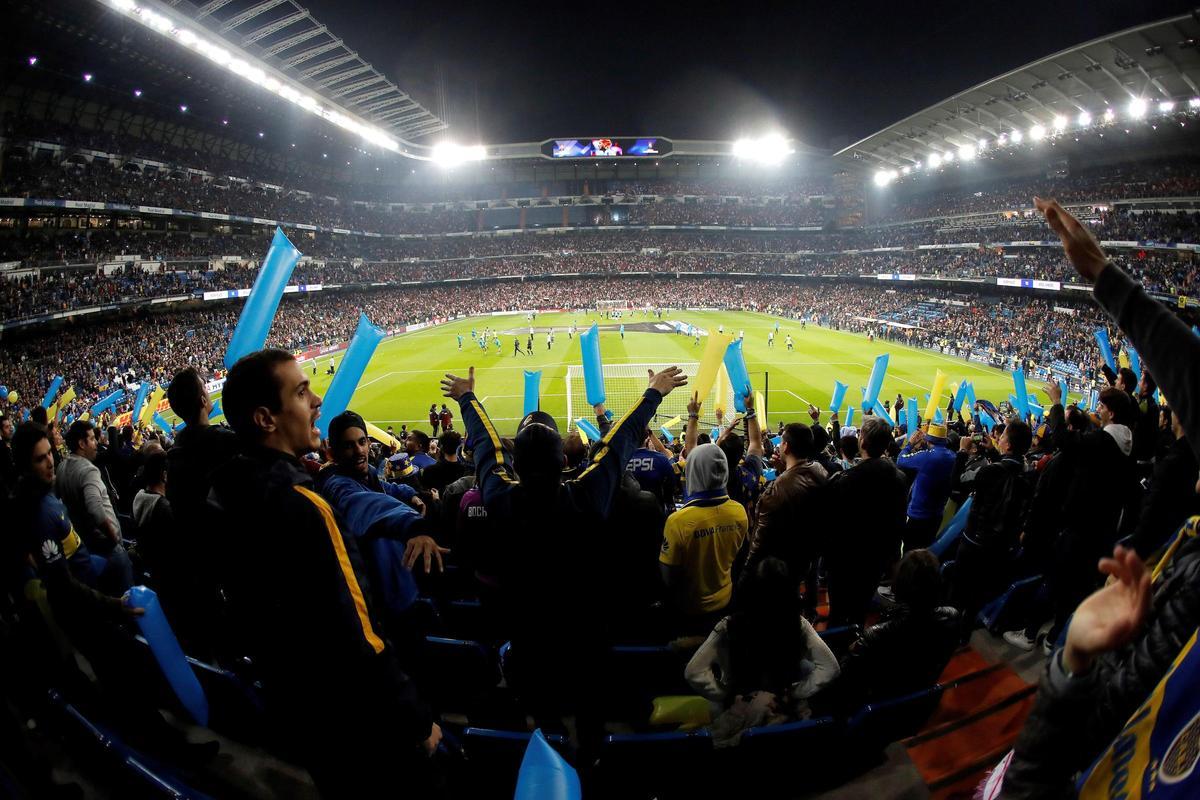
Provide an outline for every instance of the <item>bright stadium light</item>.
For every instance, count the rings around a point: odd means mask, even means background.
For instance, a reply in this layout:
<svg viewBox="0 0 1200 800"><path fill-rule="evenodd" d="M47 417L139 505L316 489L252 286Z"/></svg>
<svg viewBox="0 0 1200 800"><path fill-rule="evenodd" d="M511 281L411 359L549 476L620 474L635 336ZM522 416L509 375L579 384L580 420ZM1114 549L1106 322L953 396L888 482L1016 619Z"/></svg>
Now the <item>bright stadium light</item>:
<svg viewBox="0 0 1200 800"><path fill-rule="evenodd" d="M1023 133L1019 130L1014 130L1011 134L1011 141L1014 143L1020 143L1023 138Z"/></svg>
<svg viewBox="0 0 1200 800"><path fill-rule="evenodd" d="M775 133L756 138L739 138L732 143L731 150L733 156L740 160L755 162L766 165L778 165L795 151L790 146L786 137L779 133Z"/></svg>
<svg viewBox="0 0 1200 800"><path fill-rule="evenodd" d="M906 165L907 166L903 166L901 170L901 174L906 175L910 174L911 170L911 167Z"/></svg>
<svg viewBox="0 0 1200 800"><path fill-rule="evenodd" d="M978 144L977 151L982 151L986 149L988 145L988 140L984 138L978 139Z"/></svg>
<svg viewBox="0 0 1200 800"><path fill-rule="evenodd" d="M483 160L486 156L486 150L482 145L470 146L465 146L450 142L444 142L432 146L432 160L439 165L450 167L458 165L468 161L476 161Z"/></svg>
<svg viewBox="0 0 1200 800"><path fill-rule="evenodd" d="M1068 122L1066 117L1062 115L1056 115L1053 119L1053 128L1055 132L1062 132L1067 126Z"/></svg>
<svg viewBox="0 0 1200 800"><path fill-rule="evenodd" d="M1111 123L1115 120L1116 112L1111 108L1106 108L1103 118L1106 123Z"/></svg>
<svg viewBox="0 0 1200 800"><path fill-rule="evenodd" d="M1092 118L1089 112L1085 111L1080 112L1077 118L1077 124L1081 127L1086 127L1091 124Z"/></svg>
<svg viewBox="0 0 1200 800"><path fill-rule="evenodd" d="M325 108L314 98L305 94L296 87L268 74L260 67L234 55L219 43L220 39L209 39L206 35L184 27L177 27L172 19L148 8L139 6L132 0L108 0L112 7L234 73L291 103L332 123L370 143L395 152L401 151L399 142L382 129L367 124L337 111Z"/></svg>
<svg viewBox="0 0 1200 800"><path fill-rule="evenodd" d="M1035 124L1030 128L1029 133L1032 140L1037 141L1045 137L1046 133L1045 127L1039 124Z"/></svg>
<svg viewBox="0 0 1200 800"><path fill-rule="evenodd" d="M1189 108L1195 109L1200 108L1200 97L1192 97L1188 102ZM36 59L33 60L36 61Z"/></svg>
<svg viewBox="0 0 1200 800"><path fill-rule="evenodd" d="M954 161L954 153L949 151L942 154L942 163L946 164L950 163Z"/></svg>
<svg viewBox="0 0 1200 800"><path fill-rule="evenodd" d="M890 180L888 171L879 170L874 175L873 181L877 187L883 187L887 185Z"/></svg>
<svg viewBox="0 0 1200 800"><path fill-rule="evenodd" d="M974 159L976 152L975 148L971 145L965 144L958 147L957 153L960 160L967 161Z"/></svg>
<svg viewBox="0 0 1200 800"><path fill-rule="evenodd" d="M1148 104L1146 100L1142 98L1135 98L1128 104L1128 111L1131 117L1135 119L1143 117L1146 113L1148 108Z"/></svg>
<svg viewBox="0 0 1200 800"><path fill-rule="evenodd" d="M942 163L942 158L940 154L935 152L930 155L927 160L928 166L933 169L940 167Z"/></svg>
<svg viewBox="0 0 1200 800"><path fill-rule="evenodd" d="M1008 140L1007 134L1001 133L997 139L997 144L1001 146L1006 144Z"/></svg>
<svg viewBox="0 0 1200 800"><path fill-rule="evenodd" d="M1171 101L1164 101L1159 104L1158 108L1160 113L1171 113L1175 107L1175 103Z"/></svg>

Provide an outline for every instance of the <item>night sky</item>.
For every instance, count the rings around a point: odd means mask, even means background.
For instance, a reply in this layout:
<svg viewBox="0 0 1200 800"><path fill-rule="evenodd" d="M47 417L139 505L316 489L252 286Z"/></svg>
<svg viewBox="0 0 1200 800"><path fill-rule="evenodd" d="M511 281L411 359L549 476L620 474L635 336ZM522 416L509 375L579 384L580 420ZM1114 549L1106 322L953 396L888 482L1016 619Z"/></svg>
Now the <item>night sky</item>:
<svg viewBox="0 0 1200 800"><path fill-rule="evenodd" d="M728 139L767 130L772 124L810 145L825 147L849 143L974 84L1064 48L1137 24L1191 11L1193 4L1161 0L1069 2L948 3L754 2L695 4L571 3L380 2L376 0L308 0L314 15L400 86L451 123L455 140L489 143L539 140L562 135L658 135L677 138Z"/></svg>

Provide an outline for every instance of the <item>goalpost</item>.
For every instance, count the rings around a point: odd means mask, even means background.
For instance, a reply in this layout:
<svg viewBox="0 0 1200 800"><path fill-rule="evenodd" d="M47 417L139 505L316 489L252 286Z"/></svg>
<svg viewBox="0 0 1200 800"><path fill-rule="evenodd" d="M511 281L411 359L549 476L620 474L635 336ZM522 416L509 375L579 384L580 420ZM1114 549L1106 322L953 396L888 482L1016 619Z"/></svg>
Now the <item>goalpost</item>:
<svg viewBox="0 0 1200 800"><path fill-rule="evenodd" d="M648 385L648 370L659 371L671 366L679 366L692 384L699 369L699 362L683 363L649 362L635 364L603 365L606 405L617 420L641 397ZM566 390L568 429L580 418L594 422L594 411L587 401L582 365L572 364L567 367ZM687 406L693 391L690 385L674 390L665 397L651 422L651 427L656 428L676 416L683 417L683 422L671 431L677 436L681 435L687 416ZM726 379L717 381L704 398L701 413L701 429L706 431L717 423L715 411L718 387L725 385L724 400L726 423L736 414L732 391Z"/></svg>

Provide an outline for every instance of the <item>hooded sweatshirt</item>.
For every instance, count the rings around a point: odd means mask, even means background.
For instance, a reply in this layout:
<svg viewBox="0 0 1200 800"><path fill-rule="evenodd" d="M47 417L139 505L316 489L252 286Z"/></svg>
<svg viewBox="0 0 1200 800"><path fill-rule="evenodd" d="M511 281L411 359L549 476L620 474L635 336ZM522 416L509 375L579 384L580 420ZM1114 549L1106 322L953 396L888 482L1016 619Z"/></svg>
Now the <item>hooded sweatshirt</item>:
<svg viewBox="0 0 1200 800"><path fill-rule="evenodd" d="M687 501L683 508L673 513L667 520L659 560L664 566L680 568L683 577L676 596L681 610L689 614L711 613L727 607L732 594L731 570L737 554L748 535L748 520L745 508L727 496L728 464L725 455L716 444L705 444L694 449L688 454L686 479Z"/></svg>
<svg viewBox="0 0 1200 800"><path fill-rule="evenodd" d="M1133 437L1131 429L1124 425L1111 423L1104 427L1104 431L1112 437L1120 449L1123 455L1128 456L1132 453Z"/></svg>

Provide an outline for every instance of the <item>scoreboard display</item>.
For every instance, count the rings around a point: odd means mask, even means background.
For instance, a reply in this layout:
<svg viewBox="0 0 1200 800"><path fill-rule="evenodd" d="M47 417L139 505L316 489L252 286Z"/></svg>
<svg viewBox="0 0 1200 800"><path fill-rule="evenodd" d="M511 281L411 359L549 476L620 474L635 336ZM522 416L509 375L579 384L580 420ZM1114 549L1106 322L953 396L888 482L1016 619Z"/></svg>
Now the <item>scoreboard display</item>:
<svg viewBox="0 0 1200 800"><path fill-rule="evenodd" d="M637 157L655 157L669 154L673 149L669 140L658 137L596 137L592 138L560 139L549 140L542 143L541 148L542 155L554 159L613 159Z"/></svg>

